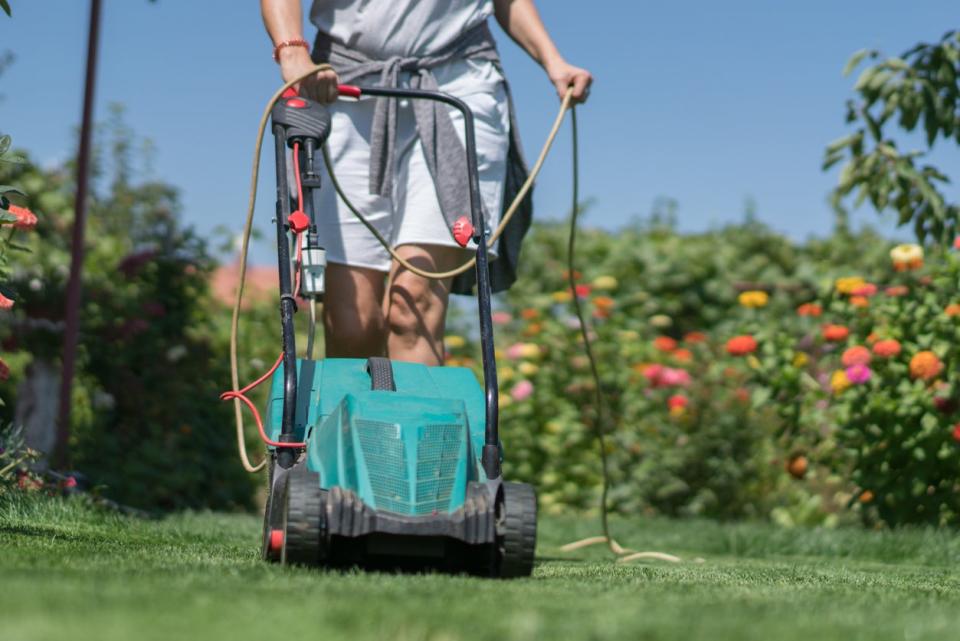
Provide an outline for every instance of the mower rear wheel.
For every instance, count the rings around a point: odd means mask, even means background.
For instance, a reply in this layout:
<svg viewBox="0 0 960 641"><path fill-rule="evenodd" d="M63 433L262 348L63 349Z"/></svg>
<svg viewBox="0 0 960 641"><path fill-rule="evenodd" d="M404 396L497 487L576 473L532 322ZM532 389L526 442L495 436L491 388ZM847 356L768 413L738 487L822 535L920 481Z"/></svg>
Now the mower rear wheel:
<svg viewBox="0 0 960 641"><path fill-rule="evenodd" d="M527 483L505 482L502 486L502 499L497 506L497 575L503 578L528 577L532 572L535 554L537 527L537 501L535 489Z"/></svg>
<svg viewBox="0 0 960 641"><path fill-rule="evenodd" d="M283 564L317 565L325 558L327 534L325 508L325 493L320 489L319 475L309 470L305 462L301 462L290 469L286 487L283 515L283 540L281 560Z"/></svg>

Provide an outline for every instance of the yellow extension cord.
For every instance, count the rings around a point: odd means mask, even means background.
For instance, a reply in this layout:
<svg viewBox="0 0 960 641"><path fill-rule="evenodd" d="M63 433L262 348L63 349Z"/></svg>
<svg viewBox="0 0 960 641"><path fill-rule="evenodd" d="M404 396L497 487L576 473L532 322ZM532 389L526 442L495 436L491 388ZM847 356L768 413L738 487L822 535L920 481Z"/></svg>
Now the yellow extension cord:
<svg viewBox="0 0 960 641"><path fill-rule="evenodd" d="M237 351L240 312L245 281L249 243L251 235L258 183L260 159L263 139L271 111L284 92L307 77L322 71L331 70L332 66L324 62L282 85L270 98L259 121L254 151L247 212L242 241L238 283L231 323L230 358L233 390L240 390ZM680 561L679 557L659 552L643 552L635 553L619 546L609 533L606 501L609 482L603 428L602 400L596 364L579 301L574 297L576 310L596 384L597 419L596 434L600 448L603 471L603 489L601 505L602 536L592 537L563 546L560 550L571 551L592 545L603 544L622 561L652 559L674 562ZM573 278L573 253L578 204L577 128L571 86L564 95L558 114L536 161L513 201L503 215L499 225L488 240L489 246L493 246L517 210L534 183L553 144L567 111L571 111L574 155L573 184L573 200L570 237L568 249L569 275ZM323 145L322 154L333 186L340 199L357 218L377 239L396 261L411 272L430 280L442 280L462 274L475 266L476 256L471 258L455 269L443 272L433 272L422 270L403 258L353 204L343 191L335 175L326 144ZM242 465L247 472L254 473L264 468L266 459L255 465L251 463L246 448L241 400L234 398L237 443ZM311 323L315 323L315 308L311 307ZM310 348L313 342L311 333Z"/></svg>

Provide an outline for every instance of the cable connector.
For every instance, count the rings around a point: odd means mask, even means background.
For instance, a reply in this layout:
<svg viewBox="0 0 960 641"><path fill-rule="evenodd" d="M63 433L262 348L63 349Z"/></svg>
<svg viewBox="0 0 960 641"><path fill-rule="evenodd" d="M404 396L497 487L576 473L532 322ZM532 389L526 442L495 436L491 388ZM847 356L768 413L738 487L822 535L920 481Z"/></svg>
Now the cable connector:
<svg viewBox="0 0 960 641"><path fill-rule="evenodd" d="M322 299L325 289L326 252L325 248L309 243L303 247L301 262L300 295L305 298Z"/></svg>

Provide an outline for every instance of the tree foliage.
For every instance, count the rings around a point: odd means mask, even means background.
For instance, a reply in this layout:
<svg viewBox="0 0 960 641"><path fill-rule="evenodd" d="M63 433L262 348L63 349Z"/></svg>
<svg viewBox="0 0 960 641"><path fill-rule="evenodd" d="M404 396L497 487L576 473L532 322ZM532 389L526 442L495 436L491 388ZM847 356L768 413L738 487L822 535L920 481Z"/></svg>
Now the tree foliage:
<svg viewBox="0 0 960 641"><path fill-rule="evenodd" d="M912 223L920 243L928 239L947 244L957 235L960 206L945 197L941 187L950 182L948 176L926 160L938 140L960 142L960 32L950 30L936 44L920 43L900 56L873 63L862 71L853 87L857 97L847 101L846 121L857 128L854 132L835 141L826 148L824 170L844 161L834 196L838 202L854 193L856 205L868 200L879 212L890 207L897 213L900 226ZM903 150L890 129L911 132L922 127L925 146L924 150ZM849 74L866 60L879 60L878 51L861 50L852 56L844 71Z"/></svg>

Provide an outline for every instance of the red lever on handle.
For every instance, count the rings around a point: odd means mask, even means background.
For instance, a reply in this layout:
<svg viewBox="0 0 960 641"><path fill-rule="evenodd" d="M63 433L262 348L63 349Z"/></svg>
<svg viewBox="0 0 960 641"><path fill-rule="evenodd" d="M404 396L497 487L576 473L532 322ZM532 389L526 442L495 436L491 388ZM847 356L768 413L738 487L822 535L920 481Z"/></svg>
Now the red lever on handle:
<svg viewBox="0 0 960 641"><path fill-rule="evenodd" d="M291 86L284 91L281 95L282 98L288 98L295 97L299 96L297 89Z"/></svg>
<svg viewBox="0 0 960 641"><path fill-rule="evenodd" d="M338 95L343 96L359 99L362 92L359 86L347 85L342 84L338 86Z"/></svg>

